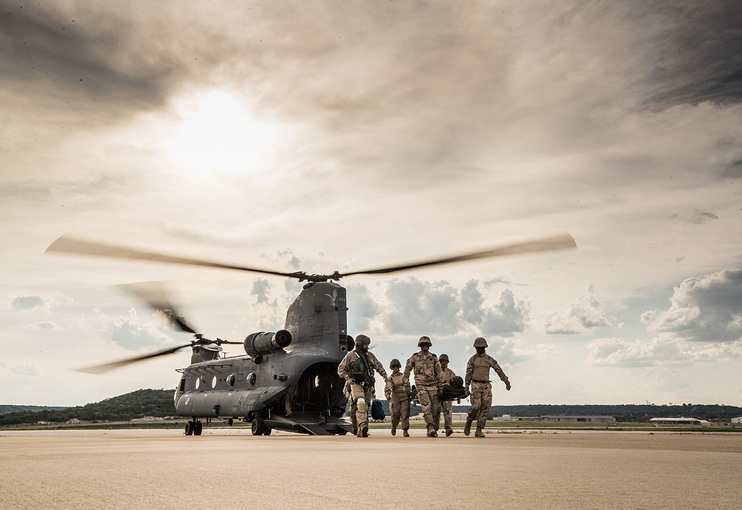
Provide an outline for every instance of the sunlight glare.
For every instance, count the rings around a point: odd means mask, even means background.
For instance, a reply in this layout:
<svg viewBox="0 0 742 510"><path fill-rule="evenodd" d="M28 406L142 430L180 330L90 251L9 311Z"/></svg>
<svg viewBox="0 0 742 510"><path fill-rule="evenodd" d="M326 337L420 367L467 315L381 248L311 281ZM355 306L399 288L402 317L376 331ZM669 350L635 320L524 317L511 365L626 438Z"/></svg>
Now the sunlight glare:
<svg viewBox="0 0 742 510"><path fill-rule="evenodd" d="M251 175L259 172L262 163L266 163L276 148L277 128L275 124L257 119L244 102L232 93L217 90L188 97L177 102L175 106L179 121L174 127L165 150L178 166L178 172L187 171L194 174L212 174Z"/></svg>

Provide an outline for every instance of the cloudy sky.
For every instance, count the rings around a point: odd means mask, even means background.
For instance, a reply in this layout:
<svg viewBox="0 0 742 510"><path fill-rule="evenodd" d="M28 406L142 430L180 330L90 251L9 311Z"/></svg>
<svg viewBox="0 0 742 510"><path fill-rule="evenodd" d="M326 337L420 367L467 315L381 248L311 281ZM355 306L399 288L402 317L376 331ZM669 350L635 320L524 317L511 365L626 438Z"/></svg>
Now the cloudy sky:
<svg viewBox="0 0 742 510"><path fill-rule="evenodd" d="M695 403L742 405L742 51L742 7L735 1L305 2L110 2L0 0L0 297L0 404L79 405L142 388L173 388L190 355L185 351L95 377L71 369L181 344L191 338L168 329L154 314L114 286L124 283L166 279L191 323L208 336L240 340L253 331L279 329L301 285L275 276L43 253L62 234L187 256L285 271L352 271L477 250L569 231L579 249L436 267L392 275L348 277L350 334L368 333L382 363L413 354L419 335L430 335L434 352L450 354L452 370L462 374L474 338L482 335L514 384L511 393L497 385L496 404Z"/></svg>

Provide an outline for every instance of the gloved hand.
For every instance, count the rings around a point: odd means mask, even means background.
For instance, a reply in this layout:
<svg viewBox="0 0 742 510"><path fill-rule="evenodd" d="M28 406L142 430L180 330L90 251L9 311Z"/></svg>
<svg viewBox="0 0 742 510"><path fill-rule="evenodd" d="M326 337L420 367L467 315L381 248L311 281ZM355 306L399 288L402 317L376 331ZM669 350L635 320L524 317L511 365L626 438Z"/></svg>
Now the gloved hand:
<svg viewBox="0 0 742 510"><path fill-rule="evenodd" d="M510 381L509 380L505 382L506 390L509 391L510 391L511 387Z"/></svg>

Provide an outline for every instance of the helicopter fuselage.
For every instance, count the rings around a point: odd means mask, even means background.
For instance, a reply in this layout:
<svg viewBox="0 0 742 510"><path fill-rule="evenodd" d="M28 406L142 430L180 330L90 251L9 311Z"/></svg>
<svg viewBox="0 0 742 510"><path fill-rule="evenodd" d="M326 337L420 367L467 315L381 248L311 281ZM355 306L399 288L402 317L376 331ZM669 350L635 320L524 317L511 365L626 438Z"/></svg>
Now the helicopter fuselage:
<svg viewBox="0 0 742 510"><path fill-rule="evenodd" d="M347 400L343 392L344 381L337 375L337 365L352 346L352 338L347 335L347 312L345 288L333 282L309 282L288 309L284 330L276 332L260 332L249 335L243 344L247 355L219 358L218 351L194 347L191 365L181 370L182 375L175 393L175 407L179 415L191 417L193 432L200 433L197 418L242 419L253 422L253 434L269 433L272 428L315 434L347 433L352 427L342 419Z"/></svg>

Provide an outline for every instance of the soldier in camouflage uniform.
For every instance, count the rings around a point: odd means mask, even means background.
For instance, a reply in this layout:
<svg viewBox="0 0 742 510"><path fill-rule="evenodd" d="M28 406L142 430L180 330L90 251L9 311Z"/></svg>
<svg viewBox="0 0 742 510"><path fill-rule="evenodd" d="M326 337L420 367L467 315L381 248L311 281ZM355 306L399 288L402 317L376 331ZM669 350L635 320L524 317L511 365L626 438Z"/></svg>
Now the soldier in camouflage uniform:
<svg viewBox="0 0 742 510"><path fill-rule="evenodd" d="M437 437L438 421L434 419L439 405L438 396L442 392L441 367L436 355L428 351L433 344L428 336L422 336L419 341L420 352L414 354L407 360L404 375L404 381L409 384L409 374L414 370L418 399L421 404L427 428L427 437Z"/></svg>
<svg viewBox="0 0 742 510"><path fill-rule="evenodd" d="M409 381L404 382L404 375L400 372L401 366L401 362L397 359L393 359L390 364L392 371L387 380L385 388L385 394L390 406L392 427L391 434L396 435L396 427L401 424L404 437L409 437L409 423L410 397L411 391Z"/></svg>
<svg viewBox="0 0 742 510"><path fill-rule="evenodd" d="M465 385L470 395L471 406L468 413L464 431L465 435L469 436L472 422L477 419L476 437L485 437L483 432L492 402L492 388L489 379L490 368L494 369L498 376L505 384L507 390L512 389L508 378L497 362L491 356L487 355L485 351L488 346L484 338L480 337L473 342L477 353L468 360L465 379Z"/></svg>
<svg viewBox="0 0 742 510"><path fill-rule="evenodd" d="M443 414L445 428L447 437L453 434L452 423L452 407L453 401L449 400L441 400L437 415L435 418L436 425L440 423L440 414ZM457 376L452 370L448 368L449 358L447 354L441 354L439 358L439 362L441 366L442 380L444 384L448 383L452 377Z"/></svg>
<svg viewBox="0 0 742 510"><path fill-rule="evenodd" d="M353 428L353 434L356 435L358 430L357 419L356 415L357 409L356 404L352 398L351 386L350 382L346 380L343 390L344 395L348 400L350 404L349 409L349 414L351 419L351 423Z"/></svg>
<svg viewBox="0 0 742 510"><path fill-rule="evenodd" d="M347 353L338 366L338 375L350 383L351 397L351 403L356 405L356 414L357 437L368 437L368 412L374 393L374 369L387 381L387 375L385 370L374 354L368 351L370 340L368 336L360 334L356 339L355 349Z"/></svg>

